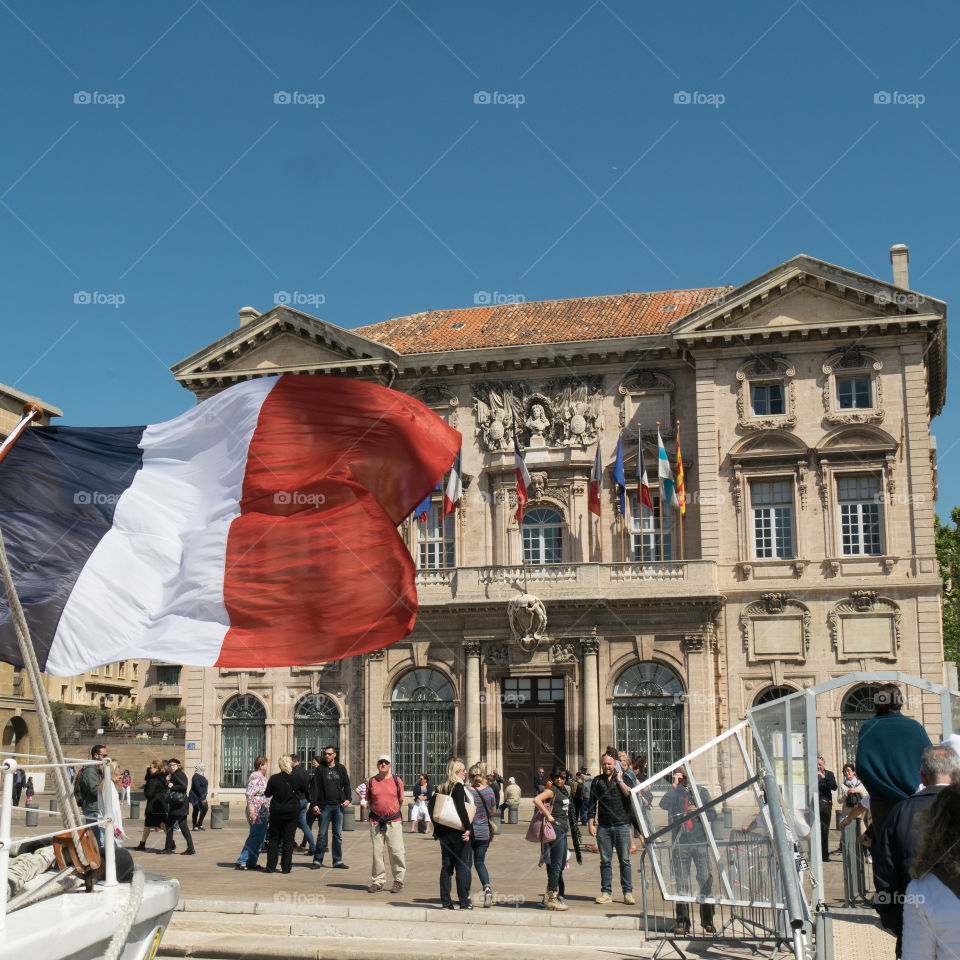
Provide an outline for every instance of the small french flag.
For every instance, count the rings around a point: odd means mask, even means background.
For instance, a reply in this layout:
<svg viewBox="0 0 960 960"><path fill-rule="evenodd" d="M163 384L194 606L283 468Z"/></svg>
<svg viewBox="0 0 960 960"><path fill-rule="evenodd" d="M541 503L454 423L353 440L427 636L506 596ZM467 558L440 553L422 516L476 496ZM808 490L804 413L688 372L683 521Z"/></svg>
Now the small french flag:
<svg viewBox="0 0 960 960"><path fill-rule="evenodd" d="M600 444L598 440L595 460L590 480L588 499L588 509L597 516L601 516L601 507L600 496L602 477L602 470L600 448Z"/></svg>
<svg viewBox="0 0 960 960"><path fill-rule="evenodd" d="M524 506L529 501L528 490L531 484L531 479L519 447L516 431L515 421L513 427L513 435L515 458L515 467L518 505L515 517L518 523L522 523Z"/></svg>
<svg viewBox="0 0 960 960"><path fill-rule="evenodd" d="M444 517L455 510L462 495L462 479L461 464L462 448L458 452L450 473L444 493L443 508Z"/></svg>

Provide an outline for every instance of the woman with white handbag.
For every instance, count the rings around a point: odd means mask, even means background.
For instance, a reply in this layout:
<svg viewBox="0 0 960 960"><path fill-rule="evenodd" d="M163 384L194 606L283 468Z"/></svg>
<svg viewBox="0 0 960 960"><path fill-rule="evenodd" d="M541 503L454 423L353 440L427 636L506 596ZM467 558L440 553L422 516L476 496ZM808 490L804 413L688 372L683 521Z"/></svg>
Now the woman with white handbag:
<svg viewBox="0 0 960 960"><path fill-rule="evenodd" d="M457 895L461 909L473 909L470 897L471 869L471 825L476 809L473 803L468 801L464 786L466 771L463 761L458 758L453 758L448 762L446 780L433 795L431 815L434 822L435 835L440 842L442 859L440 878L440 897L443 908L453 910L454 906L451 894L451 877L456 874Z"/></svg>

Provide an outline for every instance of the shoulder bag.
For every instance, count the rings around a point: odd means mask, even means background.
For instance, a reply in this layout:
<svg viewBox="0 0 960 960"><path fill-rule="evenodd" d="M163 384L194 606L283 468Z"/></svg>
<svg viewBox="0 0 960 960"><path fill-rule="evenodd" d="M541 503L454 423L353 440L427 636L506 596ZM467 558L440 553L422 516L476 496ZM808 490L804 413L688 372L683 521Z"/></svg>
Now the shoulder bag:
<svg viewBox="0 0 960 960"><path fill-rule="evenodd" d="M552 843L556 838L556 832L553 825L538 809L534 814L527 831L525 839L530 842L537 843Z"/></svg>
<svg viewBox="0 0 960 960"><path fill-rule="evenodd" d="M463 832L463 824L452 796L438 792L434 796L433 818L434 822ZM464 801L468 820L472 822L477 807L465 797Z"/></svg>

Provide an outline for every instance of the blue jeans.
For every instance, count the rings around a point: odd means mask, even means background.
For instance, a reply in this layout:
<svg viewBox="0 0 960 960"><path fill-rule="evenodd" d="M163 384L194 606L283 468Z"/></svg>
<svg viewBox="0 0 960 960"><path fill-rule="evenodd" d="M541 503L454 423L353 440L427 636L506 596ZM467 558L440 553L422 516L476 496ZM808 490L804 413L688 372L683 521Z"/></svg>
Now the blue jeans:
<svg viewBox="0 0 960 960"><path fill-rule="evenodd" d="M491 841L489 840L471 840L473 863L477 873L478 878L485 889L490 887L490 881L489 874L485 866L485 857Z"/></svg>
<svg viewBox="0 0 960 960"><path fill-rule="evenodd" d="M566 833L554 825L556 832L556 839L546 846L549 853L549 862L547 866L547 890L560 893L562 884L562 874L565 864L567 847L566 842Z"/></svg>
<svg viewBox="0 0 960 960"><path fill-rule="evenodd" d="M97 842L98 845L102 850L103 846L103 839L102 830L99 825L94 825L91 830ZM99 813L95 812L93 813L85 813L84 818L86 822L96 824L99 818Z"/></svg>
<svg viewBox="0 0 960 960"><path fill-rule="evenodd" d="M620 868L620 881L622 892L626 894L632 892L632 876L629 852L631 841L631 824L618 824L616 825L598 825L597 830L597 844L600 856L601 893L612 894L612 854L615 846Z"/></svg>
<svg viewBox="0 0 960 960"><path fill-rule="evenodd" d="M256 866L268 828L268 822L251 824L246 842L237 860L237 865L245 865L249 868Z"/></svg>
<svg viewBox="0 0 960 960"><path fill-rule="evenodd" d="M443 906L452 903L452 876L456 874L457 895L461 908L470 905L471 863L471 844L463 840L458 832L451 830L439 838L441 852L440 895Z"/></svg>
<svg viewBox="0 0 960 960"><path fill-rule="evenodd" d="M298 827L303 833L303 842L308 844L310 853L314 854L316 847L313 836L312 829L307 822L307 817L308 801L301 798L300 802Z"/></svg>
<svg viewBox="0 0 960 960"><path fill-rule="evenodd" d="M342 862L342 838L343 808L338 804L328 804L321 807L320 824L314 857L315 862L322 863L327 847L328 826L332 824L332 851L334 863Z"/></svg>

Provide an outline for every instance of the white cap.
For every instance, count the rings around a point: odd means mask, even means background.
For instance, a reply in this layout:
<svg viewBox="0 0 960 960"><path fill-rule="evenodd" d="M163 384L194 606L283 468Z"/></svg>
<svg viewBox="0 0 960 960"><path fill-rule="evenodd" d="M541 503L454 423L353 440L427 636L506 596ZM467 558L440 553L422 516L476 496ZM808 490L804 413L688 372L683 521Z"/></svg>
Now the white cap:
<svg viewBox="0 0 960 960"><path fill-rule="evenodd" d="M391 758L388 754L381 754L377 759L377 763L384 761L388 763L392 763Z"/></svg>

